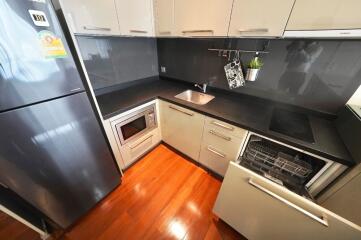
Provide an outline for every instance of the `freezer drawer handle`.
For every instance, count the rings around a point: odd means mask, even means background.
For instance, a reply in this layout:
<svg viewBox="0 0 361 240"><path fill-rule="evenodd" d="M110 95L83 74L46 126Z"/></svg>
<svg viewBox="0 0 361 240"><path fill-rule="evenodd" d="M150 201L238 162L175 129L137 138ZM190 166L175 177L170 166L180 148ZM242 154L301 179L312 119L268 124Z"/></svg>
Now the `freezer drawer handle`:
<svg viewBox="0 0 361 240"><path fill-rule="evenodd" d="M227 141L231 141L231 137L226 136L213 130L210 130L209 133L213 135L223 139Z"/></svg>
<svg viewBox="0 0 361 240"><path fill-rule="evenodd" d="M274 198L282 202L288 206L302 213L312 219L327 227L328 227L328 223L327 219L323 216L319 217L298 206L295 204L283 198L269 190L256 183L251 179L249 179L248 182L249 184L258 189L264 192Z"/></svg>
<svg viewBox="0 0 361 240"><path fill-rule="evenodd" d="M131 149L133 149L137 147L143 143L150 138L154 136L152 135L148 136L148 137L144 139L140 142L133 146L130 146Z"/></svg>
<svg viewBox="0 0 361 240"><path fill-rule="evenodd" d="M170 105L169 108L180 112L189 116L193 116L194 114L193 113L189 113L185 111L181 110Z"/></svg>
<svg viewBox="0 0 361 240"><path fill-rule="evenodd" d="M225 125L216 121L215 121L210 122L214 125L221 127L228 130L232 131L235 129L233 127Z"/></svg>
<svg viewBox="0 0 361 240"><path fill-rule="evenodd" d="M210 146L208 146L207 149L208 150L213 153L223 158L227 157L226 156L225 154L221 153L214 149Z"/></svg>

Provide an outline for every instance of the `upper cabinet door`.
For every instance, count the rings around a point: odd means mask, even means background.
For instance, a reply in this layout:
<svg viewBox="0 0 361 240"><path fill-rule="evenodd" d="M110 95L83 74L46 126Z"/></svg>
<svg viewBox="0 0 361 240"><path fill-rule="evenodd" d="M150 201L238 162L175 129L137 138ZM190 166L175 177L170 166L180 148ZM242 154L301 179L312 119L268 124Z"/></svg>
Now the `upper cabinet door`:
<svg viewBox="0 0 361 240"><path fill-rule="evenodd" d="M141 36L154 36L153 17L153 11L152 0L115 0L118 17L119 21L120 31L122 35Z"/></svg>
<svg viewBox="0 0 361 240"><path fill-rule="evenodd" d="M176 34L179 36L227 36L228 29L232 7L233 0L175 0L175 26Z"/></svg>
<svg viewBox="0 0 361 240"><path fill-rule="evenodd" d="M361 28L361 19L360 14L361 4L361 0L316 0L318 1L310 0L297 0L291 14L286 30L335 30L350 29Z"/></svg>
<svg viewBox="0 0 361 240"><path fill-rule="evenodd" d="M278 37L282 36L287 23L287 20L294 4L294 0L271 0L273 1L265 0L252 1L246 0L234 0L234 1L229 31L228 35L234 37L249 37L247 36L256 37L260 36L273 37Z"/></svg>
<svg viewBox="0 0 361 240"><path fill-rule="evenodd" d="M154 16L155 28L156 36L170 36L174 35L174 0L154 0L153 4L154 10Z"/></svg>
<svg viewBox="0 0 361 240"><path fill-rule="evenodd" d="M60 2L66 19L68 24L74 33L85 34L92 34L115 35L120 35L116 10L115 7L114 0L102 0L101 2L97 0L61 0Z"/></svg>

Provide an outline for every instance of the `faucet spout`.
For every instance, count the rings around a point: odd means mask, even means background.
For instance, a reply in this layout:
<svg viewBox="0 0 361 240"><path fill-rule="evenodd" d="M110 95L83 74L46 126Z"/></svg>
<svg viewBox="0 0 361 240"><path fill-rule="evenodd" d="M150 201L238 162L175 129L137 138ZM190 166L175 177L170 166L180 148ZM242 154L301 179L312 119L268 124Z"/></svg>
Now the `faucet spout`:
<svg viewBox="0 0 361 240"><path fill-rule="evenodd" d="M203 85L196 84L193 86L200 88L198 89L202 90L203 93L206 93L207 87L208 84L206 83L201 84Z"/></svg>

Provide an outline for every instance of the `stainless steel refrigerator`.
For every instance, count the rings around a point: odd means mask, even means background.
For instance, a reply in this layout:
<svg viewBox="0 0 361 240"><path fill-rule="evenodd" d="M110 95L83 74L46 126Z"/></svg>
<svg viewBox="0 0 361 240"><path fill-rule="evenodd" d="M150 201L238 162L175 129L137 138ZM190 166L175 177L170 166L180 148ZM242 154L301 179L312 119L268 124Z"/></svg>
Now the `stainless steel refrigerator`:
<svg viewBox="0 0 361 240"><path fill-rule="evenodd" d="M120 175L103 133L93 111L71 53L52 5L48 0L0 0L0 183L18 195L62 228L69 226L98 202L120 183Z"/></svg>

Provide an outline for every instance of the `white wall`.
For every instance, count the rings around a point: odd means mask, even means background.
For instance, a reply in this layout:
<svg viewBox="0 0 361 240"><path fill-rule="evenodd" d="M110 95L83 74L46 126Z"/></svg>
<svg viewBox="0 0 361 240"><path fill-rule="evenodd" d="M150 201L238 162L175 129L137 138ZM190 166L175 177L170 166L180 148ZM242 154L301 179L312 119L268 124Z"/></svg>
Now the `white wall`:
<svg viewBox="0 0 361 240"><path fill-rule="evenodd" d="M360 85L356 92L353 95L349 100L347 103L348 104L354 105L361 106L361 85Z"/></svg>

